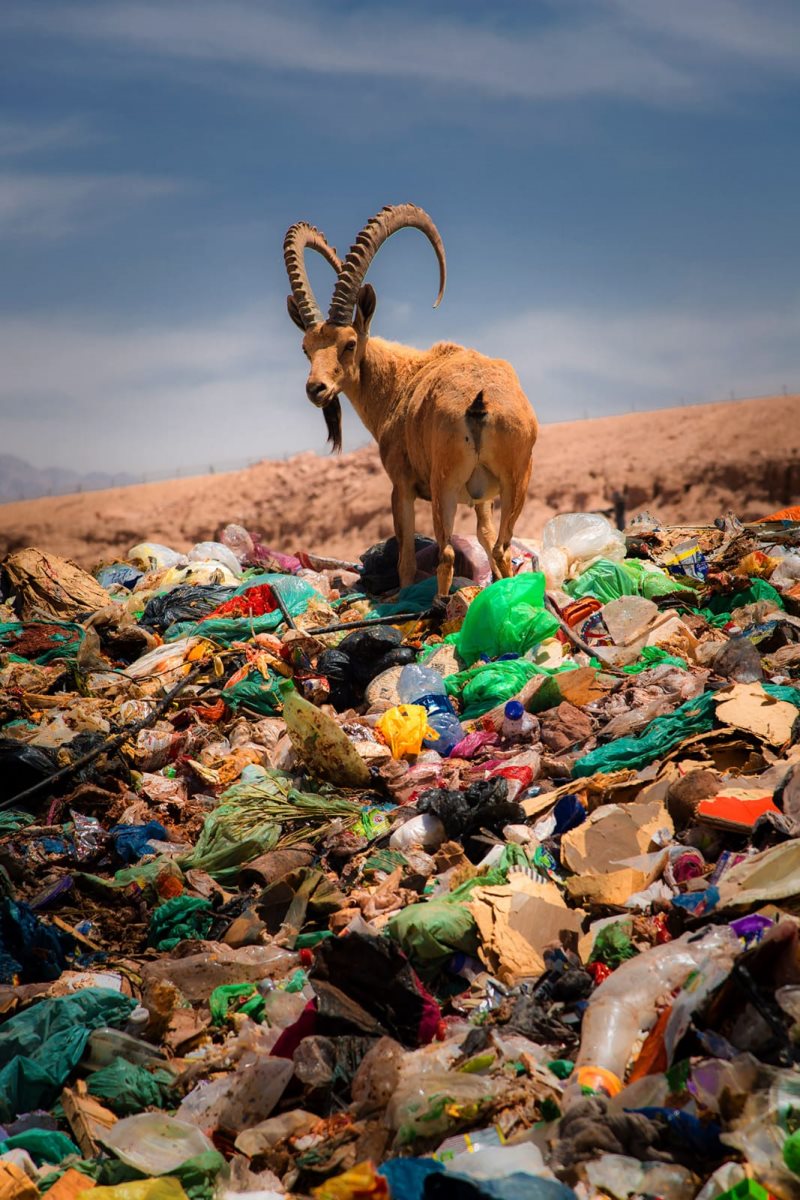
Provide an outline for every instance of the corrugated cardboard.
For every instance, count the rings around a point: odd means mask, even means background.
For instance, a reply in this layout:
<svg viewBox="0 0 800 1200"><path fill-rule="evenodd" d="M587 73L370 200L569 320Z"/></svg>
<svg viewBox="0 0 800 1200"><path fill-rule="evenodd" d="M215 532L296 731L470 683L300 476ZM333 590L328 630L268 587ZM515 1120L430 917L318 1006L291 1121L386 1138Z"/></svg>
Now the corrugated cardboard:
<svg viewBox="0 0 800 1200"><path fill-rule="evenodd" d="M719 721L751 733L774 746L783 746L789 739L793 725L798 716L798 709L791 703L775 699L767 694L760 683L739 684L723 689L717 693L716 714Z"/></svg>
<svg viewBox="0 0 800 1200"><path fill-rule="evenodd" d="M567 907L557 886L550 882L538 883L524 875L512 874L509 884L474 889L468 906L476 921L481 939L479 954L486 967L502 982L512 984L523 978L540 976L545 970L544 952L548 947L577 942L585 915L581 910Z"/></svg>
<svg viewBox="0 0 800 1200"><path fill-rule="evenodd" d="M653 843L654 836L663 829L672 834L674 825L665 806L658 801L625 805L606 805L596 809L583 824L563 836L561 842L561 863L576 874L606 875L614 870L614 865L657 848Z"/></svg>

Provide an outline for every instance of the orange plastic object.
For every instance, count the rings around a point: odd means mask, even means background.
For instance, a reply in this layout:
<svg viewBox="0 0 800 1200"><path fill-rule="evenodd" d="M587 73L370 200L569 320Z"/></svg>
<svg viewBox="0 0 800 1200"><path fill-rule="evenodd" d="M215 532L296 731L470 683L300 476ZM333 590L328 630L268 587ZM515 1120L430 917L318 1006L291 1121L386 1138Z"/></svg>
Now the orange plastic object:
<svg viewBox="0 0 800 1200"><path fill-rule="evenodd" d="M586 1066L577 1068L576 1073L578 1083L581 1088L602 1093L610 1097L616 1096L623 1089L623 1084L619 1077L608 1069L598 1066Z"/></svg>

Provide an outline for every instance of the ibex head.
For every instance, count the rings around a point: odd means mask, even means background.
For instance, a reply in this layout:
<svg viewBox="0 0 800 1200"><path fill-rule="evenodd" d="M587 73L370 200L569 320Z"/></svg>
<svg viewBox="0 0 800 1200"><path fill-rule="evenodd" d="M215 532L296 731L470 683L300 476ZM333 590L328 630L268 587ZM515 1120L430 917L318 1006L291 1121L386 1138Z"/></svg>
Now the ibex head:
<svg viewBox="0 0 800 1200"><path fill-rule="evenodd" d="M284 241L284 256L292 292L286 300L290 317L304 333L303 349L311 364L305 390L309 400L324 411L330 444L334 451L340 451L342 442L340 393L356 386L368 340L370 323L376 307L375 290L363 281L371 262L383 242L400 228L413 227L425 233L436 251L440 272L440 288L434 307L442 300L446 279L446 264L443 243L434 223L422 209L410 204L386 207L363 228L342 264L322 233L312 226L302 222L290 227ZM337 271L337 278L326 320L315 300L304 264L305 247L316 249Z"/></svg>

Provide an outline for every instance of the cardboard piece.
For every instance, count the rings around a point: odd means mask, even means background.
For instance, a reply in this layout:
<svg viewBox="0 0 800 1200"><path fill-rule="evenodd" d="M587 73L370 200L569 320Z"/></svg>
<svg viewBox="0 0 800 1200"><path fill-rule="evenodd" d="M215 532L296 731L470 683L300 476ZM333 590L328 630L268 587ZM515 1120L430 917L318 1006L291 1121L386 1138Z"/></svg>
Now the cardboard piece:
<svg viewBox="0 0 800 1200"><path fill-rule="evenodd" d="M16 1163L4 1161L0 1161L0 1200L37 1200L40 1195L39 1191L34 1183Z"/></svg>
<svg viewBox="0 0 800 1200"><path fill-rule="evenodd" d="M670 836L674 830L673 822L665 806L657 800L642 804L636 803L623 807L619 805L605 805L594 810L583 824L565 834L561 840L561 863L576 874L607 875L614 869L614 865L660 847L652 845L655 835L664 829Z"/></svg>
<svg viewBox="0 0 800 1200"><path fill-rule="evenodd" d="M84 1157L89 1158L95 1157L100 1153L98 1142L106 1132L117 1123L117 1116L88 1094L85 1082L79 1080L74 1089L66 1088L61 1093L61 1101L65 1116L71 1128L74 1138Z"/></svg>
<svg viewBox="0 0 800 1200"><path fill-rule="evenodd" d="M792 839L772 847L740 862L724 873L718 885L720 896L718 909L743 906L749 909L774 901L784 901L800 896L800 839Z"/></svg>
<svg viewBox="0 0 800 1200"><path fill-rule="evenodd" d="M476 888L467 907L475 918L481 941L479 956L490 972L503 983L513 984L523 978L540 976L545 970L544 951L550 947L566 944L571 940L577 945L585 913L579 909L571 909L565 903L557 886L551 882L539 883L522 874L511 875L509 884Z"/></svg>
<svg viewBox="0 0 800 1200"><path fill-rule="evenodd" d="M748 732L773 746L782 746L789 740L794 723L800 714L797 708L789 702L774 699L767 694L760 683L741 684L737 683L716 693L716 714L719 721Z"/></svg>
<svg viewBox="0 0 800 1200"><path fill-rule="evenodd" d="M665 863L666 855L648 853L661 848L653 840L662 831L669 835L673 832L673 822L662 802L655 800L648 803L636 803L623 806L612 804L595 809L582 825L564 835L561 841L561 863L576 874L566 880L566 888L571 900L592 905L621 906L634 894L644 889L658 877Z"/></svg>
<svg viewBox="0 0 800 1200"><path fill-rule="evenodd" d="M656 855L647 870L630 866L620 867L603 874L586 874L569 877L566 881L566 890L571 900L592 906L622 907L631 896L644 890L660 876L666 864L668 856L666 849L662 855Z"/></svg>
<svg viewBox="0 0 800 1200"><path fill-rule="evenodd" d="M597 682L598 671L594 668L589 666L567 671L560 672L553 677L557 686L562 699L578 707L582 707L594 700L602 698L608 690Z"/></svg>

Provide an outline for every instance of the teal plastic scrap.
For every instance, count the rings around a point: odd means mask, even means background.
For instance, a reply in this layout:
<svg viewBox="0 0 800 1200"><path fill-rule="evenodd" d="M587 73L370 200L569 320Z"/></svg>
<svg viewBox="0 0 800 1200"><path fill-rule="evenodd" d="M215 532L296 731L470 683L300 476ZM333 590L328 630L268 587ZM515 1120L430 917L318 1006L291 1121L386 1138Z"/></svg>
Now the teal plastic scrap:
<svg viewBox="0 0 800 1200"><path fill-rule="evenodd" d="M0 1122L12 1122L18 1114L50 1107L81 1058L92 1030L107 1026L118 1028L125 1025L136 1004L134 1000L110 989L86 988L73 995L42 1000L0 1025Z"/></svg>
<svg viewBox="0 0 800 1200"><path fill-rule="evenodd" d="M709 731L713 727L715 718L715 693L707 692L679 706L670 714L654 718L638 735L621 738L593 750L578 760L573 767L573 777L582 777L625 769L640 769L667 753L688 737ZM765 692L776 699L787 701L800 709L800 688L763 684Z"/></svg>
<svg viewBox="0 0 800 1200"><path fill-rule="evenodd" d="M180 895L168 900L155 909L151 917L148 939L150 945L161 951L171 951L181 940L192 939L202 940L208 933L213 922L210 900L200 897L185 895Z"/></svg>
<svg viewBox="0 0 800 1200"><path fill-rule="evenodd" d="M91 1074L87 1081L88 1092L119 1116L133 1115L147 1108L164 1108L172 1103L175 1078L171 1072L162 1068L151 1071L132 1063L121 1057L117 1057L107 1066Z"/></svg>

